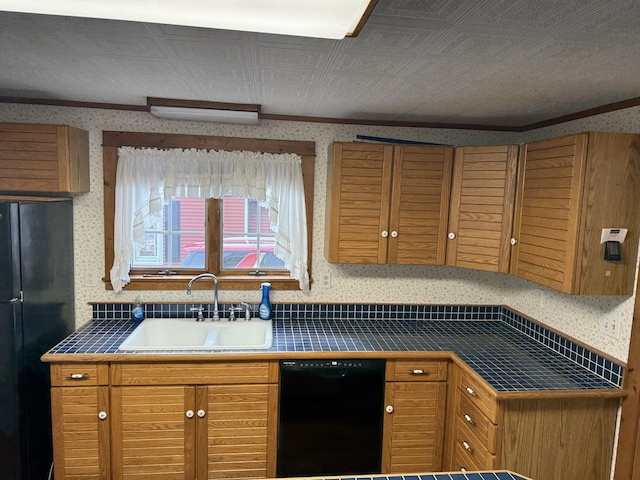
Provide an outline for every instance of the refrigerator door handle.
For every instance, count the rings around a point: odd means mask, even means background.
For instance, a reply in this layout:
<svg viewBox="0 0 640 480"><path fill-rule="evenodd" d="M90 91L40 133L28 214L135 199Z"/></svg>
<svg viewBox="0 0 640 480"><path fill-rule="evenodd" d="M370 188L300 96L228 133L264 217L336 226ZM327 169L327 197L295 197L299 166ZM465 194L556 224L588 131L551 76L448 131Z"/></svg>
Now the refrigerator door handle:
<svg viewBox="0 0 640 480"><path fill-rule="evenodd" d="M5 301L0 301L0 304L8 304L23 303L24 299L23 298L23 293L21 290L18 297L15 297Z"/></svg>

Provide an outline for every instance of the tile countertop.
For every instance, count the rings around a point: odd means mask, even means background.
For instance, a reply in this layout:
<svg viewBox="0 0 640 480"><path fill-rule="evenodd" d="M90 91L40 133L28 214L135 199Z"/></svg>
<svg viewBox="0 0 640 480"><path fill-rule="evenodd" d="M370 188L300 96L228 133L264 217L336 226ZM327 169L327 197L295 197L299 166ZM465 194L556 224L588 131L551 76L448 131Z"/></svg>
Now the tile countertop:
<svg viewBox="0 0 640 480"><path fill-rule="evenodd" d="M373 475L338 477L304 477L292 478L288 480L530 480L527 478L508 471L486 471L484 472L447 473L427 474L416 474L400 475L396 474L388 476L384 475Z"/></svg>
<svg viewBox="0 0 640 480"><path fill-rule="evenodd" d="M94 319L69 336L43 356L45 362L102 361L158 361L159 353L169 361L180 361L234 359L312 358L316 357L339 358L341 352L349 352L350 359L356 351L361 358L383 357L385 353L396 352L444 352L452 352L499 392L513 392L595 390L608 391L607 396L626 396L619 386L538 342L502 321L490 320L423 320L281 319L273 321L274 333L273 347L269 350L255 351L172 351L122 352L117 348L137 325L128 320L106 319Z"/></svg>

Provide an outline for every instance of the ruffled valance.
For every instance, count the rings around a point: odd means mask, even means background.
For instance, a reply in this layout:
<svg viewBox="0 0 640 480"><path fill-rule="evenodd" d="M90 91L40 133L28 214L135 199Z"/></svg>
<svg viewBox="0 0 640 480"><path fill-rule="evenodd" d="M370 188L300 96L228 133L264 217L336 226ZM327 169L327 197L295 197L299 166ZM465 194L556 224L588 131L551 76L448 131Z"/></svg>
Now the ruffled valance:
<svg viewBox="0 0 640 480"><path fill-rule="evenodd" d="M145 228L153 224L161 214L163 208L173 197L198 198L222 198L226 196L255 199L262 206L268 208L271 228L275 233L274 255L281 259L293 278L299 280L301 290L308 290L309 282L307 259L307 225L301 157L295 154L276 154L239 151L219 151L170 149L166 150L119 147L118 152L118 163L116 179L116 198L114 222L114 264L110 272L111 281L114 291L119 292L130 280L129 274L136 245L142 244Z"/></svg>

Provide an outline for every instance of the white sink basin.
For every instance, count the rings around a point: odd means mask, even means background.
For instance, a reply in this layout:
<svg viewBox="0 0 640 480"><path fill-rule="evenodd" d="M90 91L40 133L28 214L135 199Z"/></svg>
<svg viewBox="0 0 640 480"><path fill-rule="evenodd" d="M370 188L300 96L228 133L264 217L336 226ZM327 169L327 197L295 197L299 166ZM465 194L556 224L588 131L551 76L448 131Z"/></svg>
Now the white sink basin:
<svg viewBox="0 0 640 480"><path fill-rule="evenodd" d="M207 320L198 322L193 319L161 318L150 318L144 320L125 340L119 347L119 350L129 351L148 350L194 350L269 349L272 345L272 322L258 319L214 322Z"/></svg>

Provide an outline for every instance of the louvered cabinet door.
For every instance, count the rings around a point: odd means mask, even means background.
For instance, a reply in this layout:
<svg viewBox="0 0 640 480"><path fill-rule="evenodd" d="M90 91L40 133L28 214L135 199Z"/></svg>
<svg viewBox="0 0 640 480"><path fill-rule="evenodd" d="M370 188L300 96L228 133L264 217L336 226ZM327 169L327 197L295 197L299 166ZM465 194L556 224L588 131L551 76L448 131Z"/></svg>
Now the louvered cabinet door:
<svg viewBox="0 0 640 480"><path fill-rule="evenodd" d="M440 471L442 466L446 392L446 382L387 382L385 396L386 411L384 423L382 473L411 473Z"/></svg>
<svg viewBox="0 0 640 480"><path fill-rule="evenodd" d="M587 133L525 144L521 152L514 232L514 238L517 242L512 252L511 273L528 280L568 293L572 293L574 285L581 198L584 180Z"/></svg>
<svg viewBox="0 0 640 480"><path fill-rule="evenodd" d="M88 132L72 127L59 125L0 123L0 190L18 192L80 193L89 191L89 141Z"/></svg>
<svg viewBox="0 0 640 480"><path fill-rule="evenodd" d="M124 387L112 387L112 468L114 480L156 479L161 480L195 480L195 433L197 413L195 409L195 387L171 386L126 386Z"/></svg>
<svg viewBox="0 0 640 480"><path fill-rule="evenodd" d="M389 234L388 224L389 220L390 191L393 155L393 147L386 145L355 143L334 143L330 153L327 188L327 219L325 245L327 261L334 263L378 264L387 262L387 249Z"/></svg>
<svg viewBox="0 0 640 480"><path fill-rule="evenodd" d="M52 427L54 450L54 475L57 480L78 480L83 479L110 480L109 453L109 395L107 386L88 386L84 387L52 387L51 392L52 416Z"/></svg>
<svg viewBox="0 0 640 480"><path fill-rule="evenodd" d="M218 385L199 388L199 393L205 391L206 415L203 428L198 424L198 445L205 448L204 454L198 453L198 472L206 471L197 478L222 479L268 478L275 477L277 406L277 385L258 384L254 385L240 385Z"/></svg>
<svg viewBox="0 0 640 480"><path fill-rule="evenodd" d="M453 170L449 224L449 237L447 245L447 265L503 273L508 272L511 248L510 241L512 234L518 152L518 145L499 145L497 146L473 146L456 148Z"/></svg>
<svg viewBox="0 0 640 480"><path fill-rule="evenodd" d="M403 264L441 265L445 263L446 240L451 178L451 172L453 149L449 147L431 146L396 146L394 152L394 165L390 222L390 238L388 263Z"/></svg>

